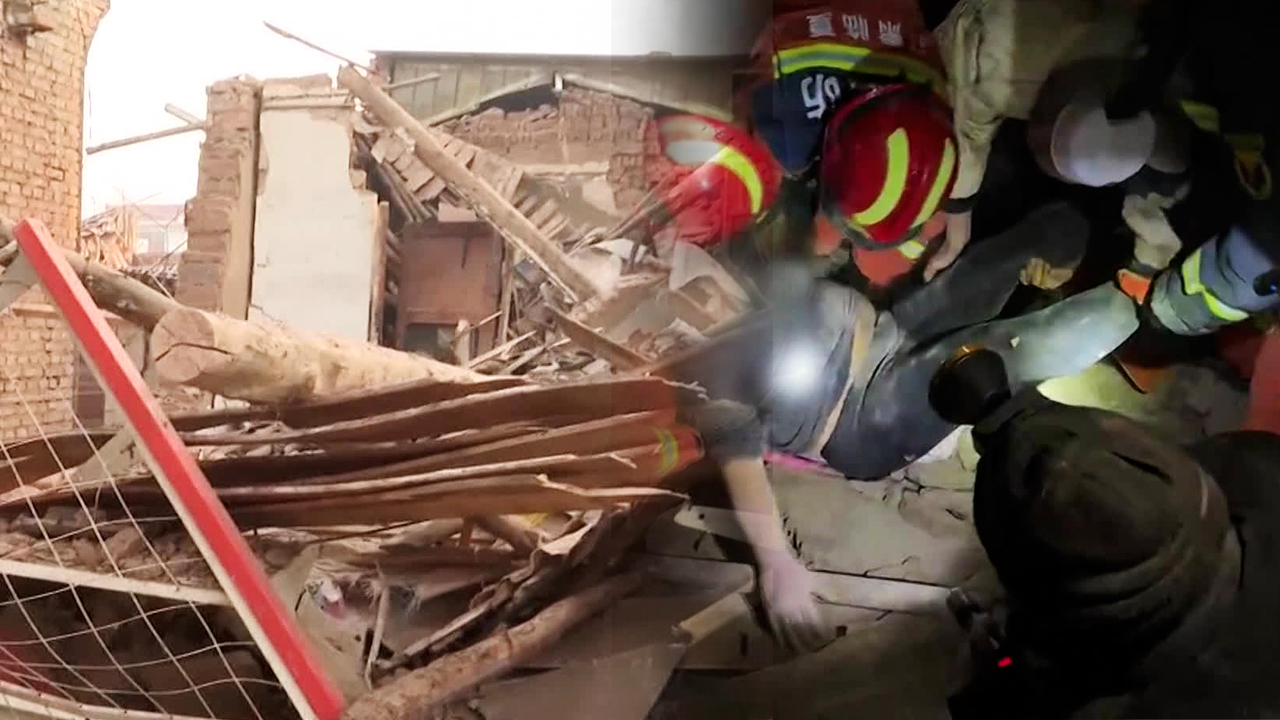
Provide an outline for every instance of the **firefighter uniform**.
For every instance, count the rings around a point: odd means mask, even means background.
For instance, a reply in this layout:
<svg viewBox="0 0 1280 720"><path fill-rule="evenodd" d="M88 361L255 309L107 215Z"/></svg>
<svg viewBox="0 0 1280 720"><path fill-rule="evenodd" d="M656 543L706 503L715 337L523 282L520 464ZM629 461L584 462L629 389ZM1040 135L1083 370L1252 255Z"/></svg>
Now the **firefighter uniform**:
<svg viewBox="0 0 1280 720"><path fill-rule="evenodd" d="M1158 99L1142 98L1142 89L1163 88L1178 64L1193 93L1181 106L1201 132L1198 142L1209 149L1197 155L1189 200L1169 210L1169 220L1186 248L1196 248L1180 262L1157 277L1151 291L1150 311L1159 324L1179 335L1201 335L1278 306L1275 275L1280 252L1280 210L1273 178L1280 167L1280 108L1270 94L1257 87L1258 78L1274 77L1280 65L1273 48L1276 25L1275 4L1267 0L1224 0L1212 4L1156 0L1150 3L1151 25L1159 30L1150 40L1153 48L1115 104L1131 112L1145 100L1151 105Z"/></svg>
<svg viewBox="0 0 1280 720"><path fill-rule="evenodd" d="M914 0L848 0L841 2L783 4L755 49L762 64L760 82L750 90L747 104L753 125L789 177L798 182L814 182L831 189L831 173L822 173L822 159L831 154L832 121L841 110L883 87L909 85L920 88L935 108L945 108L946 83L941 56ZM862 161L840 163L844 173L862 172L857 182L872 188L845 210L824 214L817 207L819 235L854 237L854 246L868 251L894 247L909 260L919 259L935 229L926 225L949 192L958 159L949 121L942 139L931 128L893 127L883 138L874 130L857 133L851 127L847 138L865 137L869 147L855 149ZM911 227L910 237L875 237L876 226L889 220L894 212L906 212L905 223ZM858 243L862 235L872 236L873 242ZM916 115L928 115L923 105Z"/></svg>

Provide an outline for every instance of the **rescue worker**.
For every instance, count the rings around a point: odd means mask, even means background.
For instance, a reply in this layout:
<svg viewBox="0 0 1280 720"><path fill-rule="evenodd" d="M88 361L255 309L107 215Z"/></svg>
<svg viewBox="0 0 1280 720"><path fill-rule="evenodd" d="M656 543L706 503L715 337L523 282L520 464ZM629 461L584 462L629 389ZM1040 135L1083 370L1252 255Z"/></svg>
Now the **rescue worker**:
<svg viewBox="0 0 1280 720"><path fill-rule="evenodd" d="M679 114L660 118L652 125L650 142L658 145L663 162L654 163L646 168L647 181L661 199L661 208L670 219L675 239L704 247L716 246L737 238L774 207L782 181L782 172L764 145L754 138L749 131L730 122L703 114Z"/></svg>
<svg viewBox="0 0 1280 720"><path fill-rule="evenodd" d="M930 241L941 232L939 211L954 182L958 151L945 95L945 73L933 39L914 0L846 0L842 2L775 2L775 15L754 50L760 78L743 96L743 111L795 188L782 212L790 221L785 232L812 240L819 255L849 244L856 264L875 284L886 284L924 254Z"/></svg>
<svg viewBox="0 0 1280 720"><path fill-rule="evenodd" d="M925 269L926 282L955 260L973 236L973 211L984 197L993 206L1009 206L1012 196L1027 194L1018 185L1027 180L1025 172L994 180L987 177L992 148L1002 130L1018 132L1025 121L1031 120L1044 86L1054 71L1087 60L1125 60L1132 54L1136 40L1135 11L1129 3L1116 0L1042 0L1031 4L1017 0L963 0L947 3L928 3L934 19L951 6L935 31L945 64L959 147L958 175L947 205L947 240ZM1068 183L1096 187L1117 184L1138 172L1151 153L1155 137L1151 119L1143 115L1120 122L1105 122L1098 98L1072 97L1053 110L1050 125L1054 149L1066 160L1054 177ZM1034 284L1051 288L1063 282L1073 268L1060 268L1052 277L1028 278Z"/></svg>
<svg viewBox="0 0 1280 720"><path fill-rule="evenodd" d="M1280 435L1246 431L1221 434L1184 448L1165 442L1136 423L1111 412L1053 404L1031 388L1013 395L998 355L979 349L958 355L935 377L930 398L942 414L955 422L976 423L973 434L981 454L974 493L974 518L979 537L1003 584L1006 598L992 605L955 592L951 605L973 641L974 680L950 701L953 718L1274 717L1280 714L1280 688L1273 673L1280 650L1280 626L1270 620L1280 596L1275 564L1280 555L1280 487L1273 479L1280 459Z"/></svg>
<svg viewBox="0 0 1280 720"><path fill-rule="evenodd" d="M763 274L778 309L690 364L669 368L676 379L701 382L716 397L740 401L748 410L737 421L695 419L713 456L720 456L735 509L758 558L763 599L776 634L789 644L811 648L821 642L822 630L805 570L789 551L761 457L765 445L793 454L820 456L848 478L881 478L925 454L955 428L930 412L922 391L939 351L964 335L952 336L939 346L927 342L992 319L1000 311L1032 259L1060 268L1078 261L1087 232L1080 214L1058 203L1041 208L1012 231L992 237L949 275L880 309L851 288L813 278L807 267L773 262ZM939 208L949 192L958 157L939 59L913 0L871 0L839 4L794 3L780 9L761 44L759 56L768 60L769 76L748 93L752 125L788 177L778 196L796 203L783 214L799 221L783 233L791 239L815 237L794 229L810 218L869 255L892 255L895 249L918 257L930 236L941 231ZM679 227L681 204L716 177L749 189L770 174L739 160L752 158L742 135L715 127L700 157L713 159L706 184L682 186L685 193L671 193ZM681 230L701 242L698 226L723 230L737 225L689 222ZM739 192L739 198L768 196L768 192ZM975 328L975 333L1001 332L998 326ZM1031 322L1033 334L1052 319ZM729 211L723 217L744 218L746 213ZM1106 331L1093 338L1107 346Z"/></svg>
<svg viewBox="0 0 1280 720"><path fill-rule="evenodd" d="M739 98L738 127L713 117L691 115L662 118L657 123L663 154L671 162L650 176L680 239L704 245L727 242L760 220L753 238L764 242L765 261L782 254L831 255L848 243L871 279L887 282L922 255L930 239L941 234L940 208L953 181L957 157L940 59L914 0L775 2L775 14L756 47L757 81ZM889 273L877 272L874 265L890 254L903 258Z"/></svg>
<svg viewBox="0 0 1280 720"><path fill-rule="evenodd" d="M1280 68L1273 48L1276 23L1274 4L1265 0L1226 0L1216 3L1196 3L1177 0L1148 1L1146 23L1149 53L1133 65L1129 80L1112 98L1107 108L1110 117L1123 119L1163 103L1172 95L1196 127L1190 195L1163 213L1185 251L1179 263L1156 278L1147 303L1149 325L1183 336L1201 335L1277 307L1280 251L1280 207L1272 180L1280 164L1280 109L1268 94L1257 92L1255 78L1270 77Z"/></svg>

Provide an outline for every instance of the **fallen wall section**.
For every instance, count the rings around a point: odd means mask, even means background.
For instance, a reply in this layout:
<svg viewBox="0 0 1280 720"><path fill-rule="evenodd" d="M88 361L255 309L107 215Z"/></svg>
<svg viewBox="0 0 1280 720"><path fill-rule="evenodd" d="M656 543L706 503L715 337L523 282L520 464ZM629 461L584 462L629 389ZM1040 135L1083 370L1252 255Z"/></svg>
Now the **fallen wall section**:
<svg viewBox="0 0 1280 720"><path fill-rule="evenodd" d="M382 261L377 249L381 243L377 194L365 189L364 172L352 169L354 101L346 91L333 89L331 78L323 76L268 80L263 84L256 217L253 235L252 299L249 320L278 321L293 329L360 341L371 340L371 292L380 279L374 264Z"/></svg>

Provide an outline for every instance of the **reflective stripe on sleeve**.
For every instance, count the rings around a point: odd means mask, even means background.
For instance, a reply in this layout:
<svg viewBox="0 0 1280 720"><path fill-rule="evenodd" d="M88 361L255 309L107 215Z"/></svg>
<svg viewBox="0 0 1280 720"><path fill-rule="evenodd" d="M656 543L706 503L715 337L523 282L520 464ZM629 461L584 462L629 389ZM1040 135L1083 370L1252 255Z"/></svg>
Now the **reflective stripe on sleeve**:
<svg viewBox="0 0 1280 720"><path fill-rule="evenodd" d="M1226 322L1233 323L1247 319L1249 314L1223 302L1212 293L1200 280L1201 258L1201 249L1197 248L1184 262L1181 268L1181 275L1184 293L1189 296L1200 294L1208 310L1216 317Z"/></svg>

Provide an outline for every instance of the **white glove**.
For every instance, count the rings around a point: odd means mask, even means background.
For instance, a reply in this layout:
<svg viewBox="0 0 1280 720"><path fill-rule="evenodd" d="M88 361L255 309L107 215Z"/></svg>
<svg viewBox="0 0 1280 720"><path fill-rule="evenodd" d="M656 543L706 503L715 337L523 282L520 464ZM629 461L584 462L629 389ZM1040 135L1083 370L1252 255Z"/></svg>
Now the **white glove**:
<svg viewBox="0 0 1280 720"><path fill-rule="evenodd" d="M1164 211L1186 195L1187 185L1172 197L1150 194L1146 196L1130 195L1125 197L1122 213L1125 222L1135 235L1135 245L1134 256L1137 261L1156 271L1166 269L1181 247L1181 242L1170 224Z"/></svg>

